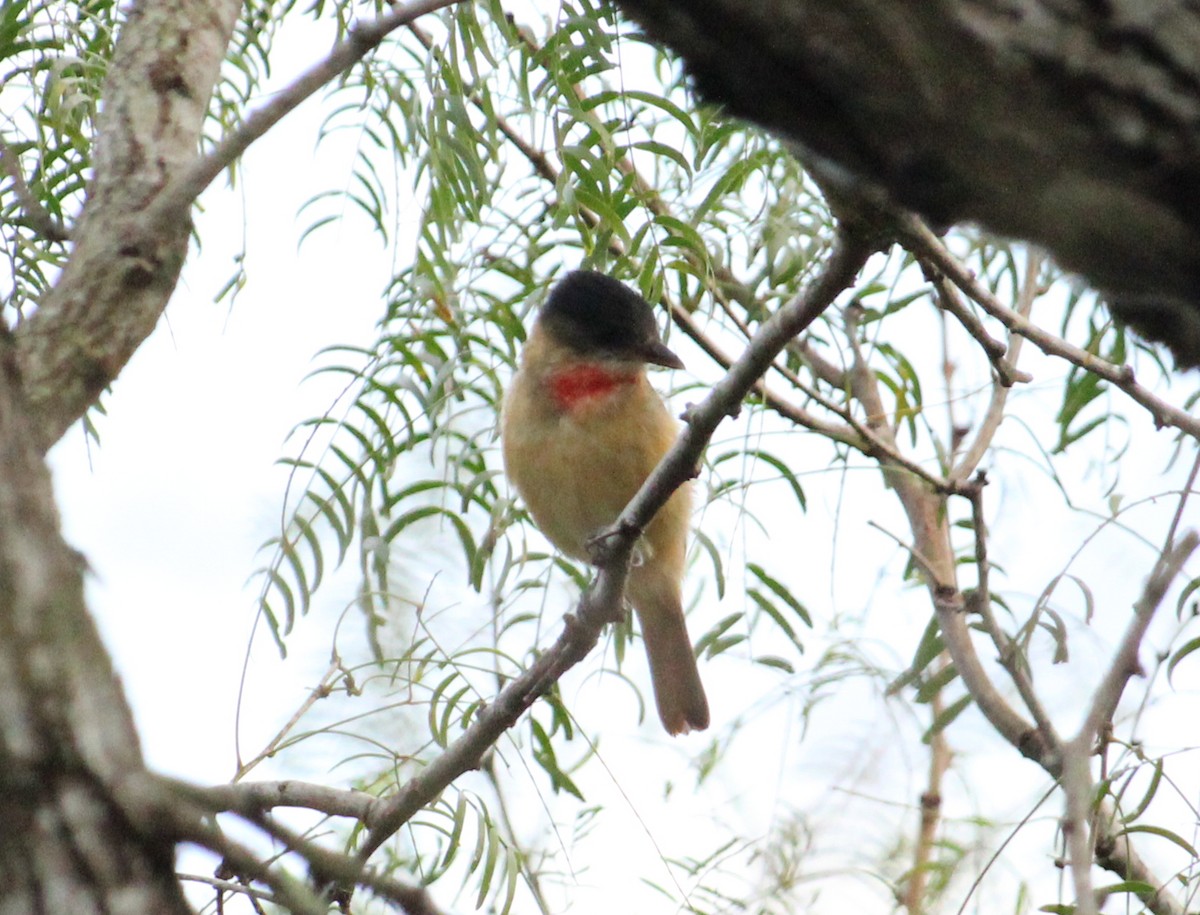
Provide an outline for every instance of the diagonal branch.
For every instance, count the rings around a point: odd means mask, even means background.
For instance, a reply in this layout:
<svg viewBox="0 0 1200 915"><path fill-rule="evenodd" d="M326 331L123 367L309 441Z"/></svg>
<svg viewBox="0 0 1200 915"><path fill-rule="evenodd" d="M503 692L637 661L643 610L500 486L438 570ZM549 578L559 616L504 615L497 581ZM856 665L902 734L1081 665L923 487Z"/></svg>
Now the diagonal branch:
<svg viewBox="0 0 1200 915"><path fill-rule="evenodd" d="M1022 700L1037 726L1046 746L1056 753L1062 742L1049 716L1034 689L1027 662L1020 649L1002 630L992 610L992 596L990 588L990 562L987 549L988 533L984 516L983 489L987 482L985 473L981 470L974 479L973 484L966 494L971 503L977 582L976 592L968 597L969 609L978 613L988 634L997 650L1000 663L1014 684Z"/></svg>
<svg viewBox="0 0 1200 915"><path fill-rule="evenodd" d="M1089 827L1093 814L1093 783L1089 761L1100 733L1110 722L1129 679L1141 671L1138 654L1147 629L1169 586L1200 542L1195 531L1188 531L1176 546L1170 547L1160 556L1140 598L1134 606L1134 615L1117 649L1109 669L1095 690L1091 707L1077 735L1063 746L1061 783L1066 797L1066 815L1063 825L1070 856L1077 911L1082 915L1096 915L1097 909L1091 877L1095 848L1102 845L1106 855L1112 855L1117 849L1127 847L1127 837L1122 830L1114 836L1111 825L1114 812L1107 803L1096 812L1098 837L1094 840ZM1175 902L1151 881L1155 889L1145 901L1165 908Z"/></svg>
<svg viewBox="0 0 1200 915"><path fill-rule="evenodd" d="M350 28L347 37L333 48L325 58L307 70L267 104L249 114L238 128L222 139L216 147L176 178L159 198L154 214L166 219L191 205L212 181L245 152L247 148L302 103L348 70L381 44L390 33L413 22L420 17L455 4L462 0L413 0L371 21L357 23Z"/></svg>
<svg viewBox="0 0 1200 915"><path fill-rule="evenodd" d="M1134 617L1121 641L1108 671L1095 692L1092 705L1076 740L1089 745L1096 740L1102 729L1110 722L1129 679L1141 671L1138 655L1141 643L1152 618L1171 583L1200 543L1200 537L1193 531L1189 531L1159 558L1140 598L1134 606Z"/></svg>
<svg viewBox="0 0 1200 915"><path fill-rule="evenodd" d="M419 775L368 813L368 831L358 857L362 864L408 820L462 774L480 765L483 755L508 728L569 669L583 659L595 645L604 624L619 617L630 554L637 537L678 486L690 479L709 440L724 417L738 413L743 399L787 343L821 314L853 281L871 253L869 247L843 234L830 257L808 288L765 322L743 353L703 402L687 411L687 425L676 442L621 515L607 538L601 569L554 645L544 652L530 668L502 689L492 704L480 712L468 729Z"/></svg>
<svg viewBox="0 0 1200 915"><path fill-rule="evenodd" d="M36 313L15 328L16 354L37 442L43 452L95 403L156 325L177 282L188 247L190 223L186 208L170 212L168 220L147 217L165 186L194 160L207 107L241 6L239 0L162 0L134 4L123 24L105 80L87 197L72 232L74 247L59 279L43 298Z"/></svg>
<svg viewBox="0 0 1200 915"><path fill-rule="evenodd" d="M1032 725L1002 695L984 667L972 639L967 613L976 608L958 586L955 556L950 539L946 494L930 488L921 480L881 461L880 468L886 483L894 489L907 516L913 534L912 555L919 558L947 652L973 701L994 729L1016 749L1056 778L1064 778L1064 769L1079 770L1078 754L1064 753L1064 744L1057 743L1039 703L1031 704L1043 726ZM1153 888L1138 895L1156 915L1182 915L1184 909L1141 857L1120 825L1111 801L1104 800L1097 809L1096 863L1124 879ZM849 374L853 394L866 410L870 427L883 439L894 443L894 434L885 421L869 418L883 416L877 383L850 334L856 357ZM1085 756L1082 767L1090 785ZM850 309L847 317L852 323L854 315ZM987 567L984 552L981 571ZM1032 697L1030 686L1022 692Z"/></svg>
<svg viewBox="0 0 1200 915"><path fill-rule="evenodd" d="M1129 365L1116 365L1042 329L1017 312L1005 305L979 282L975 275L948 250L940 239L916 216L907 216L897 220L897 231L904 246L919 256L927 259L942 272L969 297L1012 332L1026 338L1048 355L1059 357L1111 383L1148 411L1158 426L1171 426L1179 429L1193 438L1200 439L1200 419L1161 399L1136 382L1133 370Z"/></svg>
<svg viewBox="0 0 1200 915"><path fill-rule="evenodd" d="M947 283L945 275L925 258L918 257L923 272L935 289L939 306L952 315L981 347L992 365L1000 384L1004 387L1010 387L1019 382L1029 382L1033 378L1027 373L1016 369L1012 358L1007 358L1010 346L990 335L979 319L961 300L955 287Z"/></svg>
<svg viewBox="0 0 1200 915"><path fill-rule="evenodd" d="M987 452L1004 417L1004 410L1012 387L1002 384L997 377L993 383L991 397L986 411L972 442L949 474L950 479L957 481L964 480L973 473ZM1025 274L1017 303L1017 314L1028 320L1035 299L1038 294L1038 276L1044 257L1034 249L1027 249ZM1007 355L1003 361L1015 373L1024 338L1010 330L1006 350Z"/></svg>

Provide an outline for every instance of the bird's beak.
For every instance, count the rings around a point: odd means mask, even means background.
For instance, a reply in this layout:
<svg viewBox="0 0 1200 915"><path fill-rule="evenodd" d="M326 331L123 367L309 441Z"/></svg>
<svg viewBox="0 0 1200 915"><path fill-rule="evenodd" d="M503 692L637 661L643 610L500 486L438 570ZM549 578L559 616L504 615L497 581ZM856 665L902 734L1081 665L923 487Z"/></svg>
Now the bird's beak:
<svg viewBox="0 0 1200 915"><path fill-rule="evenodd" d="M660 340L651 340L642 345L638 353L647 363L673 369L681 369L685 367L681 359Z"/></svg>

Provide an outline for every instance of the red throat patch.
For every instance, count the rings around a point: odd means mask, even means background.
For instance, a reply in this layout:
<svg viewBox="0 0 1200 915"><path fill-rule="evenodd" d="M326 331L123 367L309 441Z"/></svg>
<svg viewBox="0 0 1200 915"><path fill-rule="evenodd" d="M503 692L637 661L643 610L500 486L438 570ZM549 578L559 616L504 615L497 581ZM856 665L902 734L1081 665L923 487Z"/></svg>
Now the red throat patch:
<svg viewBox="0 0 1200 915"><path fill-rule="evenodd" d="M579 363L554 372L548 378L549 391L556 406L562 411L571 411L589 401L609 395L621 387L635 383L637 376L636 372L616 371L594 363Z"/></svg>

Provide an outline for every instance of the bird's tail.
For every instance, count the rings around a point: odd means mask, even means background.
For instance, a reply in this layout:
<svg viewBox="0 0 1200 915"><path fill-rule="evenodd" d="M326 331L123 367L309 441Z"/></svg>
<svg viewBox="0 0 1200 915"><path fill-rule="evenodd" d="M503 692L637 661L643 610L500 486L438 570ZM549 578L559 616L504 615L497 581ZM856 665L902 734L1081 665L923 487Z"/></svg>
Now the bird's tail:
<svg viewBox="0 0 1200 915"><path fill-rule="evenodd" d="M688 634L677 584L638 574L641 570L636 568L629 582L628 595L638 616L647 652L658 712L667 732L674 735L707 729L710 722L709 708Z"/></svg>

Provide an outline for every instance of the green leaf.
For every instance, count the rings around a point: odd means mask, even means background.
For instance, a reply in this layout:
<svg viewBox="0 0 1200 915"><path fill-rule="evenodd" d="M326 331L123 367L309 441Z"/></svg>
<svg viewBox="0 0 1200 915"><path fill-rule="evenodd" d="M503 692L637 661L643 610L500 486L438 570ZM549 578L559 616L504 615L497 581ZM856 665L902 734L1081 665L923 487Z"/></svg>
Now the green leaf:
<svg viewBox="0 0 1200 915"><path fill-rule="evenodd" d="M1193 859L1199 857L1194 846L1174 832L1165 828L1151 825L1135 825L1127 827L1116 834L1115 839L1128 835L1141 834L1153 835L1163 838L1177 846L1189 855Z"/></svg>
<svg viewBox="0 0 1200 915"><path fill-rule="evenodd" d="M1182 589L1177 602L1176 609L1177 619L1183 620L1185 614L1185 608L1189 600L1200 588L1200 576L1190 580ZM1195 616L1200 614L1200 605L1193 604L1191 616Z"/></svg>
<svg viewBox="0 0 1200 915"><path fill-rule="evenodd" d="M917 646L913 659L908 668L889 684L886 695L894 696L917 679L945 648L940 629L936 617L931 617Z"/></svg>
<svg viewBox="0 0 1200 915"><path fill-rule="evenodd" d="M718 601L724 598L726 583L723 564L719 551L715 543L700 529L694 529L693 534L693 541L709 558L716 584Z"/></svg>
<svg viewBox="0 0 1200 915"><path fill-rule="evenodd" d="M556 793L564 791L582 801L586 800L578 787L559 765L552 741L540 724L536 719L530 718L531 733L534 740L533 758L550 778L552 790Z"/></svg>
<svg viewBox="0 0 1200 915"><path fill-rule="evenodd" d="M1142 816L1155 796L1162 780L1164 771L1162 759L1152 760L1153 774L1151 781L1138 804L1131 811L1122 811L1121 816L1122 822L1127 823L1133 822Z"/></svg>
<svg viewBox="0 0 1200 915"><path fill-rule="evenodd" d="M932 738L947 728L973 701L972 697L968 694L961 697L945 708L935 719L931 726L922 736L922 741L927 744L931 742Z"/></svg>

